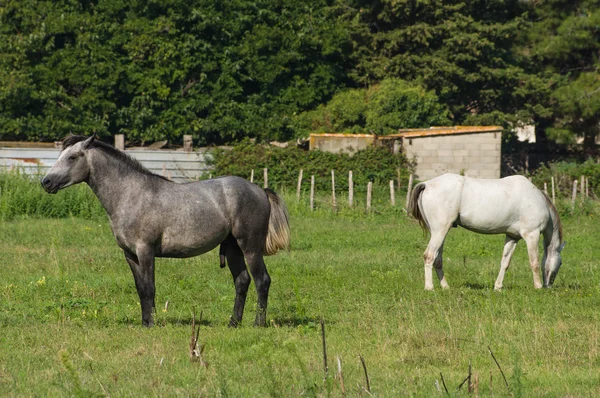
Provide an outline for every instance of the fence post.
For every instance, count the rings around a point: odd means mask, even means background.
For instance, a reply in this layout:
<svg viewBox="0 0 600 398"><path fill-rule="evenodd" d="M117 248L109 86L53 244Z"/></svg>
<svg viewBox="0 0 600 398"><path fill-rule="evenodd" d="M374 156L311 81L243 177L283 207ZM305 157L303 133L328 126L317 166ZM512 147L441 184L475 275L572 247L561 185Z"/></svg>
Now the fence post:
<svg viewBox="0 0 600 398"><path fill-rule="evenodd" d="M546 195L546 196L548 195L548 191L547 184L548 183L544 182L544 192Z"/></svg>
<svg viewBox="0 0 600 398"><path fill-rule="evenodd" d="M353 193L354 195L353 188L353 173L350 169L348 178L349 190L348 199L349 207L353 207Z"/></svg>
<svg viewBox="0 0 600 398"><path fill-rule="evenodd" d="M369 181L367 187L367 210L369 213L371 209L372 193L372 189L373 185L372 181Z"/></svg>
<svg viewBox="0 0 600 398"><path fill-rule="evenodd" d="M335 186L335 174L334 170L331 170L331 174L332 192L332 204L334 211L337 207L336 199Z"/></svg>
<svg viewBox="0 0 600 398"><path fill-rule="evenodd" d="M406 202L406 206L404 207L408 208L409 203L411 195L413 180L413 174L411 173L409 177L409 180L407 190Z"/></svg>
<svg viewBox="0 0 600 398"><path fill-rule="evenodd" d="M390 196L391 206L395 206L395 195L394 184L394 180L390 180L389 182L390 192Z"/></svg>
<svg viewBox="0 0 600 398"><path fill-rule="evenodd" d="M125 150L125 147L124 134L116 134L114 137L114 144L115 148L116 148L123 151Z"/></svg>
<svg viewBox="0 0 600 398"><path fill-rule="evenodd" d="M297 190L296 197L298 203L300 200L301 191L301 187L303 175L303 169L300 169L299 178L298 176Z"/></svg>
<svg viewBox="0 0 600 398"><path fill-rule="evenodd" d="M183 138L183 148L185 152L191 152L192 150L192 135L184 135Z"/></svg>
<svg viewBox="0 0 600 398"><path fill-rule="evenodd" d="M251 172L250 178L250 182L253 183L254 177L254 169L252 169Z"/></svg>
<svg viewBox="0 0 600 398"><path fill-rule="evenodd" d="M555 187L554 176L552 176L551 179L552 198L553 205L554 203L555 205Z"/></svg>
<svg viewBox="0 0 600 398"><path fill-rule="evenodd" d="M264 181L264 188L268 188L268 169L266 168L263 169Z"/></svg>
<svg viewBox="0 0 600 398"><path fill-rule="evenodd" d="M311 179L310 196L310 209L313 210L314 210L314 199L315 183L315 179L314 175L311 175Z"/></svg>
<svg viewBox="0 0 600 398"><path fill-rule="evenodd" d="M574 179L573 183L572 198L572 202L571 207L573 212L574 210L576 200L577 192L577 187L578 181Z"/></svg>

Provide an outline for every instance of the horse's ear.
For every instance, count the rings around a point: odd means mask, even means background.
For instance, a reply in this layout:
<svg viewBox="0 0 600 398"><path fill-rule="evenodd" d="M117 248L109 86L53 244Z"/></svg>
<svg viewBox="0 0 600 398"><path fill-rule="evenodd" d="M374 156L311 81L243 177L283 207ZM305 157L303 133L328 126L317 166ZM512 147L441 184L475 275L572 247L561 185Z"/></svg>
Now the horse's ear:
<svg viewBox="0 0 600 398"><path fill-rule="evenodd" d="M559 248L558 247L558 252L561 252L564 248L566 245L566 241L563 241Z"/></svg>
<svg viewBox="0 0 600 398"><path fill-rule="evenodd" d="M92 136L88 138L82 142L82 148L87 150L88 149L90 148L92 144L95 139L95 137L93 134Z"/></svg>

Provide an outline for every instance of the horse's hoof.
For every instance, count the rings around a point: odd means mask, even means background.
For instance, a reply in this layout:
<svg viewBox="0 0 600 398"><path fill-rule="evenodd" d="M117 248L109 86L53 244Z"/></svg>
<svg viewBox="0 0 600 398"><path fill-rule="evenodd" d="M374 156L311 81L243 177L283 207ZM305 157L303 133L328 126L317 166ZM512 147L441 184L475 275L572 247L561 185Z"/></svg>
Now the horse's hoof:
<svg viewBox="0 0 600 398"><path fill-rule="evenodd" d="M434 289L434 287L432 286L425 286L425 290L428 291L433 291Z"/></svg>

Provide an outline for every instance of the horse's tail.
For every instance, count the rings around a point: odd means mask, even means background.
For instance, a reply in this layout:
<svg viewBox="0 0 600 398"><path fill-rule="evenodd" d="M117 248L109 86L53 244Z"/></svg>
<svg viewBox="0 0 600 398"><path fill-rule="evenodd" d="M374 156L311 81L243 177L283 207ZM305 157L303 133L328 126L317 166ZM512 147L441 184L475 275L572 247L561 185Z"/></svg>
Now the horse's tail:
<svg viewBox="0 0 600 398"><path fill-rule="evenodd" d="M275 192L268 188L265 189L271 208L269 220L268 231L264 248L264 255L274 255L281 249L289 250L290 242L290 231L288 211L284 202Z"/></svg>
<svg viewBox="0 0 600 398"><path fill-rule="evenodd" d="M429 230L427 223L421 212L419 204L420 197L422 193L426 188L426 183L423 182L416 185L413 190L408 205L407 212L418 221L422 229L426 232L430 231Z"/></svg>

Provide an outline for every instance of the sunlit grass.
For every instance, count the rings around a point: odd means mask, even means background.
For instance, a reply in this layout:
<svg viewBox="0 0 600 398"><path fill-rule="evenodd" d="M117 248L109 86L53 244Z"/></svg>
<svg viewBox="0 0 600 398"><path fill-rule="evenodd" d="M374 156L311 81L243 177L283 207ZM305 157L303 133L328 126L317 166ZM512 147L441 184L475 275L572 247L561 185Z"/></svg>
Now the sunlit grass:
<svg viewBox="0 0 600 398"><path fill-rule="evenodd" d="M256 296L251 285L243 325L236 330L227 327L235 293L229 271L219 268L217 251L190 259L157 259L157 320L154 329L142 329L140 310L133 279L104 217L51 219L15 217L0 226L0 396L134 395L139 396L341 396L341 385L335 377L337 356L341 360L347 396L365 395L366 381L358 356L365 358L373 396L439 396L435 381L441 386L441 373L452 395L467 375L470 361L481 396L597 396L600 392L600 284L598 262L600 228L593 213L565 218L564 264L553 289L535 290L523 243L519 243L501 293L492 291L503 247L503 236L479 236L457 228L449 233L444 252L445 270L451 289L424 292L422 253L427 242L417 224L406 217L401 209L384 207L384 195L375 213L368 215L362 210L341 207L334 214L323 194L319 208L312 213L303 201L296 205L293 195L284 193L292 214L293 250L265 259L272 278L268 315L269 328L253 328ZM192 312L202 315L200 342L205 345L206 369L188 358ZM320 320L325 321L329 374L324 378ZM493 351L507 377L508 389L487 348ZM465 385L458 394L467 395Z"/></svg>

